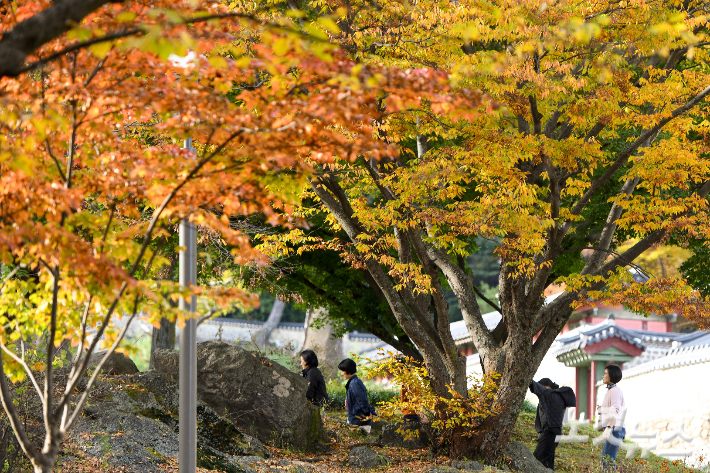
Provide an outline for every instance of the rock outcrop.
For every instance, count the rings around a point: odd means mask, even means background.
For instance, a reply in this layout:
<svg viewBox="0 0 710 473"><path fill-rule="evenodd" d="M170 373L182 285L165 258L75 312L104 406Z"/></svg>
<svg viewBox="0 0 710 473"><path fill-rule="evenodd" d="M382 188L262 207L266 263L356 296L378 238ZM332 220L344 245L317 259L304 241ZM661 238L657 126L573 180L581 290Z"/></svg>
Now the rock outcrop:
<svg viewBox="0 0 710 473"><path fill-rule="evenodd" d="M197 345L198 386L198 398L217 412L235 423L240 430L274 446L291 446L308 451L322 449L325 437L319 410L313 407L305 398L307 383L303 377L272 361L239 347L217 342L205 342ZM177 379L179 368L179 352L158 349L154 354L154 365L156 369Z"/></svg>
<svg viewBox="0 0 710 473"><path fill-rule="evenodd" d="M470 472L483 471L487 468L480 463L476 461L466 460L460 460L458 461L456 460L451 462L451 467L452 467L465 472Z"/></svg>
<svg viewBox="0 0 710 473"><path fill-rule="evenodd" d="M406 423L401 423L385 424L383 427L378 442L386 446L395 447L401 447L409 449L419 449L426 448L431 445L433 434L430 424L416 422Z"/></svg>
<svg viewBox="0 0 710 473"><path fill-rule="evenodd" d="M512 442L505 449L506 462L511 470L526 473L550 473L553 471L545 467L534 457L532 452L521 442Z"/></svg>
<svg viewBox="0 0 710 473"><path fill-rule="evenodd" d="M88 455L105 459L109 464L124 467L131 472L159 472L161 464L165 464L169 457L178 458L178 390L176 382L159 372L149 372L119 377L112 380L98 380L87 402L83 414L71 434ZM229 473L249 473L254 471L239 460L243 456L267 458L269 453L258 440L241 433L233 422L219 415L207 405L201 402L197 406L198 420L198 466L225 471Z"/></svg>
<svg viewBox="0 0 710 473"><path fill-rule="evenodd" d="M134 362L123 354L114 352L109 357L106 362L102 367L101 374L114 376L119 375L128 375L140 372ZM92 370L96 368L101 360L106 355L105 351L95 352L89 359L88 369Z"/></svg>
<svg viewBox="0 0 710 473"><path fill-rule="evenodd" d="M390 460L366 446L357 446L359 447L352 448L349 455L348 464L351 468L362 469L371 469L385 464Z"/></svg>

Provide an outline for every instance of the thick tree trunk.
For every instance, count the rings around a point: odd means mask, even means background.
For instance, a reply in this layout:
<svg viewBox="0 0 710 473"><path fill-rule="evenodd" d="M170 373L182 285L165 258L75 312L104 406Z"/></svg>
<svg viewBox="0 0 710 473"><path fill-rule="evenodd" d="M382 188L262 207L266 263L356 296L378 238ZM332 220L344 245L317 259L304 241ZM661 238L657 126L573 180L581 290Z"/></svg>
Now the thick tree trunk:
<svg viewBox="0 0 710 473"><path fill-rule="evenodd" d="M255 341L256 345L263 348L267 345L271 334L275 328L279 325L286 305L284 302L277 298L275 301L269 316L262 329L256 336Z"/></svg>
<svg viewBox="0 0 710 473"><path fill-rule="evenodd" d="M321 371L326 378L337 378L337 365L343 357L342 344L342 338L333 338L334 327L328 320L324 320L327 316L327 309L319 308L321 309L308 310L306 317L306 326L303 346L301 350L310 349L315 351L319 360L319 367ZM317 329L313 325L315 321L320 319L323 326Z"/></svg>
<svg viewBox="0 0 710 473"><path fill-rule="evenodd" d="M176 335L176 323L172 322L165 318L162 318L160 322L160 327L158 328L154 327L152 333L152 338L150 360L150 369L153 369L153 356L156 349L166 349L173 350L175 349Z"/></svg>
<svg viewBox="0 0 710 473"><path fill-rule="evenodd" d="M522 341L516 344L506 344L506 347L488 355L485 365L489 371L495 371L502 374L498 386L498 390L495 400L492 405L495 413L487 417L478 428L472 431L456 431L452 434L450 453L452 457L464 457L481 459L491 464L502 456L512 434L532 376L537 369L537 365L531 361L529 354L530 348L525 348L526 342ZM528 352L528 357L524 356L519 352ZM529 338L524 336L518 339L524 339Z"/></svg>

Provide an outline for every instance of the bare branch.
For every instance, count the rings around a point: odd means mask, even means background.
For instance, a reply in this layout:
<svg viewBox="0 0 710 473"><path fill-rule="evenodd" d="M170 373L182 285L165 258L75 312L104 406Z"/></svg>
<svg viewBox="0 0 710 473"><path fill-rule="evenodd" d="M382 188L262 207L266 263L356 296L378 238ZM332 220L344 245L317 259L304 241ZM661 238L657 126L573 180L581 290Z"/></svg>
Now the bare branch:
<svg viewBox="0 0 710 473"><path fill-rule="evenodd" d="M4 370L3 356L0 352L0 400L7 415L12 428L21 447L26 456L36 462L40 454L30 440L18 415L14 405L12 397L9 391L7 380Z"/></svg>
<svg viewBox="0 0 710 473"><path fill-rule="evenodd" d="M16 362L21 365L27 374L31 381L34 387L43 406L45 403L44 396L38 382L36 380L29 365L27 365L24 354L24 341L20 338L22 355L23 356L19 357L7 347L4 343L0 343L0 348L9 356Z"/></svg>
<svg viewBox="0 0 710 473"><path fill-rule="evenodd" d="M51 435L52 429L51 420L53 416L52 407L52 403L53 395L52 391L53 385L53 365L55 350L55 341L57 325L58 307L59 277L59 268L52 270L53 281L52 296L52 303L50 323L50 328L47 343L46 367L44 391L44 418L47 435Z"/></svg>
<svg viewBox="0 0 710 473"><path fill-rule="evenodd" d="M7 275L3 278L2 285L0 285L0 293L1 293L5 286L7 282L8 281L17 274L17 272L23 267L20 265L18 265Z"/></svg>
<svg viewBox="0 0 710 473"><path fill-rule="evenodd" d="M67 409L64 410L60 427L61 432L64 433L68 431L74 423L82 411L84 404L92 387L105 363L115 351L123 339L132 321L135 317L137 313L139 295L136 295L133 312L114 343L108 350L97 365L89 380L85 389L75 407L71 416L67 421ZM60 407L63 408L68 404L68 396L65 396ZM87 353L87 361L89 357Z"/></svg>
<svg viewBox="0 0 710 473"><path fill-rule="evenodd" d="M583 275L595 272L600 267L607 255L613 241L613 238L617 228L617 221L623 212L623 208L615 201L609 213L598 244L599 250L595 250L590 259L582 270L581 274ZM620 191L619 195L631 195L639 181L638 177L632 179L628 179Z"/></svg>
<svg viewBox="0 0 710 473"><path fill-rule="evenodd" d="M496 304L489 299L474 285L472 285L472 287L477 296L479 297L494 309L498 312L502 314L503 313L501 308Z"/></svg>
<svg viewBox="0 0 710 473"><path fill-rule="evenodd" d="M54 162L62 180L62 181L66 181L66 178L60 164L58 160L52 152L49 144L48 139L45 139L45 147L47 152Z"/></svg>

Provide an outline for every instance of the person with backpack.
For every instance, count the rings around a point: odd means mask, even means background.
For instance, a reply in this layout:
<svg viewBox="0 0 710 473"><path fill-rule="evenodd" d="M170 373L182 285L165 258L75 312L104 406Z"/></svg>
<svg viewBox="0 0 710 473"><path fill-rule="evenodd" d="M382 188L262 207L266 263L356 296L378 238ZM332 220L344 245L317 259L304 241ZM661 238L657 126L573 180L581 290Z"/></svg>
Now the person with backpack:
<svg viewBox="0 0 710 473"><path fill-rule="evenodd" d="M554 470L555 451L557 446L556 437L562 434L562 426L565 413L567 408L576 406L576 396L570 387L560 387L548 378L544 378L537 382L533 380L529 387L530 391L537 396L539 400L535 422L535 428L538 433L538 443L533 455L545 467Z"/></svg>
<svg viewBox="0 0 710 473"><path fill-rule="evenodd" d="M300 355L301 359L302 375L309 383L306 395L308 401L319 406L323 406L328 402L328 398L325 381L321 372L318 368L319 363L317 356L313 350L303 350Z"/></svg>

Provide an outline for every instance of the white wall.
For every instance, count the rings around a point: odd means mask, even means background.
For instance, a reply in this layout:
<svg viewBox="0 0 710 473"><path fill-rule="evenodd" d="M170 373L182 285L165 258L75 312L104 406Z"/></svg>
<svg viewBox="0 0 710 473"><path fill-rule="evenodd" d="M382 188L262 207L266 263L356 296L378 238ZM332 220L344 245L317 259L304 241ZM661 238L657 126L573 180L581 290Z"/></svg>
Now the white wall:
<svg viewBox="0 0 710 473"><path fill-rule="evenodd" d="M638 433L649 435L656 434L655 438L646 440L630 439L641 445L658 443L658 451L653 452L671 458L678 458L682 452L692 452L690 458L696 458L702 453L705 458L710 452L710 362L707 362L648 372L622 380L618 385L622 390L627 408L625 423L628 438L638 425ZM677 436L672 442L662 442L670 435L678 430L682 424L686 434L695 439L689 443ZM599 386L598 399L602 400L606 390L606 386Z"/></svg>

